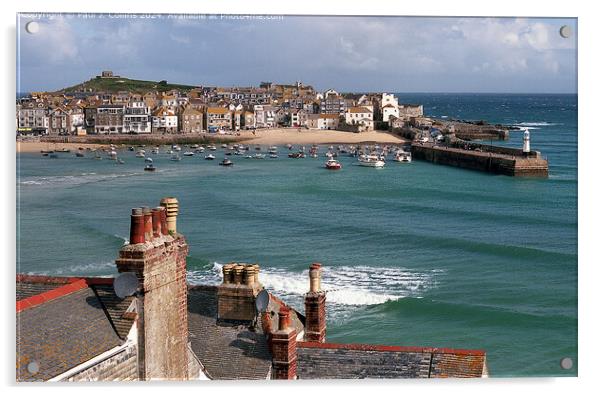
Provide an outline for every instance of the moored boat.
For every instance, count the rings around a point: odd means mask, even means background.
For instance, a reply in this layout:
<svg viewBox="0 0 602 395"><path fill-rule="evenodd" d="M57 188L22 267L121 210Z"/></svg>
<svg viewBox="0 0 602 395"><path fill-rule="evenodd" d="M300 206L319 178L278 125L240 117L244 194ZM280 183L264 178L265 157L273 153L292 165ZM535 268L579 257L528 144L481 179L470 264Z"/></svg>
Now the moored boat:
<svg viewBox="0 0 602 395"><path fill-rule="evenodd" d="M219 165L224 166L232 166L233 164L233 163L230 159L226 158L222 160L219 164Z"/></svg>
<svg viewBox="0 0 602 395"><path fill-rule="evenodd" d="M330 159L326 161L325 165L326 169L333 170L338 170L342 168L342 166L337 160L333 159Z"/></svg>
<svg viewBox="0 0 602 395"><path fill-rule="evenodd" d="M362 166L368 167L381 168L385 166L385 161L380 158L379 156L375 155L369 155L363 154L365 155L360 155L358 158L359 165Z"/></svg>
<svg viewBox="0 0 602 395"><path fill-rule="evenodd" d="M144 169L144 171L147 171L154 172L156 169L152 163L147 165L146 165Z"/></svg>
<svg viewBox="0 0 602 395"><path fill-rule="evenodd" d="M207 154L209 155L205 155L205 160L214 160L215 158L216 157L212 154Z"/></svg>

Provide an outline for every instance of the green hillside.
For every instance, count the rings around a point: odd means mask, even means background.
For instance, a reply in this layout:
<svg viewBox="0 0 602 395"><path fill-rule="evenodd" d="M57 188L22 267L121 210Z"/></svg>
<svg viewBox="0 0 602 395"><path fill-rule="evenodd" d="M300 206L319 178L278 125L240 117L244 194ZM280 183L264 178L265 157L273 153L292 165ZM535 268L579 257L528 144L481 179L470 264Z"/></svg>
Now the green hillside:
<svg viewBox="0 0 602 395"><path fill-rule="evenodd" d="M65 88L58 92L94 91L92 92L102 91L107 92L128 91L138 93L144 93L150 91L158 91L162 92L174 89L185 91L195 88L195 86L167 83L167 81L158 81L160 82L129 79L124 77L114 78L103 78L97 77L77 85Z"/></svg>

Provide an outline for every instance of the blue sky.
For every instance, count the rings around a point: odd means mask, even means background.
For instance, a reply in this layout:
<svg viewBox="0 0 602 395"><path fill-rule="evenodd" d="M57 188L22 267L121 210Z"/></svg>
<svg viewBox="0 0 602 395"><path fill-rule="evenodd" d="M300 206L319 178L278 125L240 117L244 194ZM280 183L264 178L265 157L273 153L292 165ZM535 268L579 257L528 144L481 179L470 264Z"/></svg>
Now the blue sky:
<svg viewBox="0 0 602 395"><path fill-rule="evenodd" d="M286 82L303 81L320 90L332 88L342 91L453 92L576 93L577 28L575 19L376 17L282 17L254 19L213 16L139 16L126 18L122 15L87 16L67 15L34 16L29 14L18 16L18 91L53 90L85 81L106 68L128 78L158 80L208 86L258 85L260 81ZM26 33L25 24L35 19L41 27L36 34ZM568 39L560 37L559 27L570 25L574 34Z"/></svg>

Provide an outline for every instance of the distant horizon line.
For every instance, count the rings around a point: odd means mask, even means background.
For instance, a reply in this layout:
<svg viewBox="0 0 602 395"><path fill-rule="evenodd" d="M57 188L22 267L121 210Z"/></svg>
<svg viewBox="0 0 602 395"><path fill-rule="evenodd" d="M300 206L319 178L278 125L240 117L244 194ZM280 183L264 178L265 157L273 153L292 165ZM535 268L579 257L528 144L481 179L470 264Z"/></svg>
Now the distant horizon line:
<svg viewBox="0 0 602 395"><path fill-rule="evenodd" d="M578 95L578 92L499 92L485 91L481 92L477 91L395 91L391 90L381 91L351 91L337 90L343 94L369 94L380 93L407 94L479 94L502 95ZM36 90L16 92L17 95L29 94L33 92L45 92L49 93L58 91L59 89L54 91ZM221 87L216 85L210 87ZM236 88L236 86L232 86L231 88ZM321 92L318 89L317 92Z"/></svg>

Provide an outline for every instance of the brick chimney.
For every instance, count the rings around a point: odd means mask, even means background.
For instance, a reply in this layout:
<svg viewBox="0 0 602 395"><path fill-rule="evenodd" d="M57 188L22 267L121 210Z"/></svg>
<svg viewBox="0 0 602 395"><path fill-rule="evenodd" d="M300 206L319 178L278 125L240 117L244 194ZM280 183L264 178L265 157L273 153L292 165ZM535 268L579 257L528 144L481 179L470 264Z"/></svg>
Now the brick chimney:
<svg viewBox="0 0 602 395"><path fill-rule="evenodd" d="M297 332L290 324L290 309L285 306L281 306L278 314L279 318L278 330L272 334L271 338L272 356L272 378L277 379L292 380L296 379L297 367L297 344L296 340Z"/></svg>
<svg viewBox="0 0 602 395"><path fill-rule="evenodd" d="M232 263L222 266L223 280L217 291L218 299L218 320L229 321L253 321L256 317L257 313L255 305L255 300L257 295L263 288L258 279L259 266L254 264L243 264Z"/></svg>
<svg viewBox="0 0 602 395"><path fill-rule="evenodd" d="M135 272L139 280L139 286L137 294L138 320L138 351L139 379L146 380L155 379L184 380L188 379L188 354L187 350L188 336L187 309L186 258L188 251L188 246L184 237L176 233L175 222L178 206L177 198L168 198L173 219L173 232L166 234L168 226L164 227L166 212L164 208L151 210L142 208L133 208L131 216L130 244L121 248L116 264L119 272Z"/></svg>
<svg viewBox="0 0 602 395"><path fill-rule="evenodd" d="M305 340L309 342L324 342L326 333L326 311L325 307L326 299L326 292L321 290L321 264L317 263L312 263L309 269L310 287L310 291L305 294Z"/></svg>

